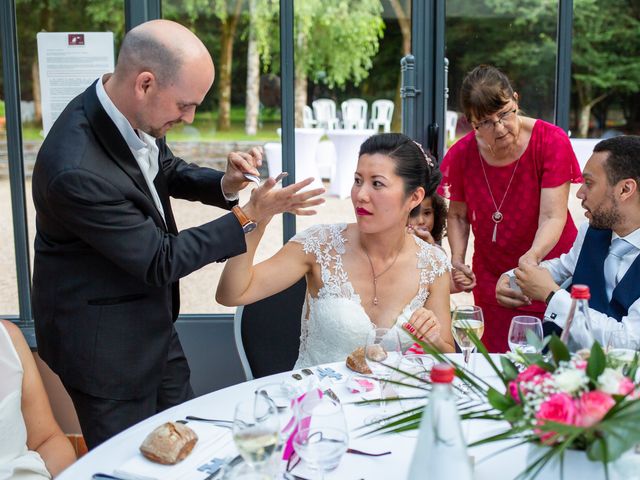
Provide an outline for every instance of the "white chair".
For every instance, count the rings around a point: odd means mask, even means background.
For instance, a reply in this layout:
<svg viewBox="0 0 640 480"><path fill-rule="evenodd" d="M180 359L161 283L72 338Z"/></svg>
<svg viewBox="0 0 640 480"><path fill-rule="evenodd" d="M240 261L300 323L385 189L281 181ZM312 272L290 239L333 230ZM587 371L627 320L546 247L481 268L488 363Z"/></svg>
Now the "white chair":
<svg viewBox="0 0 640 480"><path fill-rule="evenodd" d="M393 101L384 99L374 100L372 104L371 117L369 124L369 128L378 131L381 126L383 127L383 131L386 133L390 132L391 128L391 123L393 115L394 107Z"/></svg>
<svg viewBox="0 0 640 480"><path fill-rule="evenodd" d="M362 99L355 98L346 100L341 103L342 118L343 128L348 129L365 129L366 127L368 105L366 101Z"/></svg>
<svg viewBox="0 0 640 480"><path fill-rule="evenodd" d="M303 111L303 124L304 128L312 128L316 126L318 122L314 119L313 112L312 108L306 105L305 104Z"/></svg>
<svg viewBox="0 0 640 480"><path fill-rule="evenodd" d="M456 137L456 130L458 117L458 113L454 111L447 110L446 112L445 125L446 133L448 136L449 141L454 141Z"/></svg>
<svg viewBox="0 0 640 480"><path fill-rule="evenodd" d="M320 128L333 129L339 128L339 121L336 115L336 103L331 99L319 99L312 102L313 112L317 123L316 126Z"/></svg>

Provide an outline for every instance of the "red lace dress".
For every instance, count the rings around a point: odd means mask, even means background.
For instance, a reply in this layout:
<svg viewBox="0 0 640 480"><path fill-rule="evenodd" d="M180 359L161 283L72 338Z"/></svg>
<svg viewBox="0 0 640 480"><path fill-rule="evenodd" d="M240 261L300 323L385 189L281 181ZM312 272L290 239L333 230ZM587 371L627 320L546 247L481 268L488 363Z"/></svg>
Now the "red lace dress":
<svg viewBox="0 0 640 480"><path fill-rule="evenodd" d="M438 192L451 200L465 202L467 206L467 218L475 238L472 267L477 279L477 285L473 291L475 304L483 309L485 324L483 341L490 352L503 352L508 350L508 331L511 319L517 315L532 315L542 318L545 308L544 302L537 302L519 309L510 309L499 306L495 297L495 286L501 274L517 266L518 260L532 245L538 226L541 189L557 187L568 181L579 184L582 180L580 168L568 138L562 129L538 119L534 125L530 141L514 172L516 162L500 167L491 166L481 158L473 131L458 141L446 154L441 166L443 179ZM559 241L545 258L553 258L568 251L574 242L577 232L573 219L567 209L567 221ZM495 222L491 218L496 210L482 170L482 161L497 206L504 200L500 209L504 219L497 226L495 243L493 239ZM512 184L504 195L513 174Z"/></svg>

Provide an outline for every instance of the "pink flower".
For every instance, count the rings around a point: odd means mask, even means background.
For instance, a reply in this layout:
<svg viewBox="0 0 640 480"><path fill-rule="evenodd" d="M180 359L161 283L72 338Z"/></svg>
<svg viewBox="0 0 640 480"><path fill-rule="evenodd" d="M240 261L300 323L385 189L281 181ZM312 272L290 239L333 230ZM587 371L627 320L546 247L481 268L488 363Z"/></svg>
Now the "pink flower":
<svg viewBox="0 0 640 480"><path fill-rule="evenodd" d="M533 383L537 384L539 383L544 379L551 375L544 369L537 365L531 365L522 372L517 375L516 382L529 382L536 381Z"/></svg>
<svg viewBox="0 0 640 480"><path fill-rule="evenodd" d="M531 389L522 384L528 384L531 386L540 384L545 380L551 377L551 374L542 368L536 365L530 365L527 369L520 373L518 375L515 380L509 383L509 392L513 399L518 403L520 403L520 398L518 394L518 386L523 394L524 395Z"/></svg>
<svg viewBox="0 0 640 480"><path fill-rule="evenodd" d="M520 403L520 397L518 391L518 385L516 381L512 381L510 382L509 383L509 392L512 397L516 402L516 403Z"/></svg>
<svg viewBox="0 0 640 480"><path fill-rule="evenodd" d="M634 389L635 388L634 384L632 380L625 376L620 380L618 393L621 395L627 395L631 393Z"/></svg>
<svg viewBox="0 0 640 480"><path fill-rule="evenodd" d="M608 394L598 390L585 392L578 401L578 409L576 422L578 426L588 427L592 426L600 421L615 404L614 399Z"/></svg>
<svg viewBox="0 0 640 480"><path fill-rule="evenodd" d="M577 411L576 405L571 396L565 393L557 393L552 395L540 405L539 409L535 416L538 420L538 425L543 425L546 421L550 421L565 424L574 425ZM540 437L541 441L544 443L550 440L555 434L555 432L549 431L542 431L536 428L536 432Z"/></svg>
<svg viewBox="0 0 640 480"><path fill-rule="evenodd" d="M575 363L575 367L578 369L582 370L586 370L587 364L588 363L584 360L577 360Z"/></svg>

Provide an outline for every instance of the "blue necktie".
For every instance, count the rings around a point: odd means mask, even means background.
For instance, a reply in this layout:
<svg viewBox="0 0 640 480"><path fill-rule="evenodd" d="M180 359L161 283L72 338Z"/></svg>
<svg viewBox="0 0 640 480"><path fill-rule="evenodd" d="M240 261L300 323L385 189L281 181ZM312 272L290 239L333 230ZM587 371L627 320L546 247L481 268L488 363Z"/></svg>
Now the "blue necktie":
<svg viewBox="0 0 640 480"><path fill-rule="evenodd" d="M604 264L605 285L608 300L611 300L612 293L620 280L619 271L623 257L633 251L636 247L627 241L621 238L617 238L612 241L609 251L609 254L606 258Z"/></svg>

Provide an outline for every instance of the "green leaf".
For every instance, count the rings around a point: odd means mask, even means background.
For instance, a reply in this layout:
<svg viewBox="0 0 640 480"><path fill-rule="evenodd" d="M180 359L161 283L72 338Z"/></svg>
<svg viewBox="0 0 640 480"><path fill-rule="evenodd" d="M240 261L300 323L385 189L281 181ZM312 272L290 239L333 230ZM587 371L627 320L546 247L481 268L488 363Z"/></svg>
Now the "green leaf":
<svg viewBox="0 0 640 480"><path fill-rule="evenodd" d="M518 375L518 370L514 363L509 360L506 356L500 356L500 360L504 375L505 379L508 381L514 380Z"/></svg>
<svg viewBox="0 0 640 480"><path fill-rule="evenodd" d="M551 338L549 342L549 348L551 351L554 360L557 366L561 361L570 361L570 353L566 345L562 342L558 336L554 333Z"/></svg>
<svg viewBox="0 0 640 480"><path fill-rule="evenodd" d="M491 406L503 412L511 408L516 402L509 396L502 394L493 388L491 386L488 390L487 395L488 400Z"/></svg>
<svg viewBox="0 0 640 480"><path fill-rule="evenodd" d="M588 360L586 372L588 376L595 384L598 378L603 372L606 366L606 358L604 353L599 343L598 342L594 342L591 349L590 356Z"/></svg>

